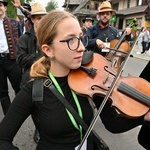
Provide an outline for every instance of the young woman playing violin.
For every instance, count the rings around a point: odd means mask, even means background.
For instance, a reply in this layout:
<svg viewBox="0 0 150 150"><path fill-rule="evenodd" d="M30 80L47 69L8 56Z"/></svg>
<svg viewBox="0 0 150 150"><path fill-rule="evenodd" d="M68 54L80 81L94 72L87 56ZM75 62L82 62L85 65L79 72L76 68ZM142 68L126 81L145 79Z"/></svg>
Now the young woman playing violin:
<svg viewBox="0 0 150 150"><path fill-rule="evenodd" d="M51 80L53 84L56 88L66 99L70 103L87 125L90 125L93 117L93 111L91 106L87 97L78 95L73 91L70 88L68 84L68 76L71 70L78 69L81 65L81 63L86 44L88 43L87 38L82 36L83 34L81 30L80 25L76 17L70 13L65 11L55 10L48 14L43 17L38 27L37 32L37 37L39 45L41 49L44 54L44 56L38 60L32 65L30 74L33 79L38 78L47 78ZM44 87L43 103L40 112L36 107L36 106L32 101L32 90L33 80L24 86L14 99L12 104L6 116L5 116L0 124L0 150L6 150L11 149L15 150L19 149L12 144L13 139L21 126L28 116L35 113L40 123L39 125L40 139L37 145L37 150L74 150L80 143L85 133L82 128L82 127L78 125L73 116L68 112L64 106L52 92L46 87ZM127 118L122 115L117 113L115 109L111 107L110 101L107 101L105 106L100 115L100 117L107 130L114 133L121 133L129 130L139 125L143 124L144 120L144 116L139 117L134 119ZM95 96L93 100L97 108L99 108L102 101L100 97ZM88 144L89 140L88 138L87 142Z"/></svg>

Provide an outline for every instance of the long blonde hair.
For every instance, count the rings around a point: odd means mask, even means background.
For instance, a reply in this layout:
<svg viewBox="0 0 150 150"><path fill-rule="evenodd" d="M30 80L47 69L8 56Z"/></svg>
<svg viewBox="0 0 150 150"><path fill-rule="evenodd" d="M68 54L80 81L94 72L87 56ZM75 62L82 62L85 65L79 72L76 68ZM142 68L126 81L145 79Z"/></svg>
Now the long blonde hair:
<svg viewBox="0 0 150 150"><path fill-rule="evenodd" d="M57 27L64 19L72 17L73 18L77 19L74 15L66 11L58 10L54 10L52 11L43 17L42 18L39 25L37 29L37 40L40 48L43 44L45 44L50 45L50 44L56 36L57 34ZM48 75L47 73L50 68L50 58L49 58L45 55L42 57L34 63L31 67L30 75L32 78L41 77L48 77Z"/></svg>

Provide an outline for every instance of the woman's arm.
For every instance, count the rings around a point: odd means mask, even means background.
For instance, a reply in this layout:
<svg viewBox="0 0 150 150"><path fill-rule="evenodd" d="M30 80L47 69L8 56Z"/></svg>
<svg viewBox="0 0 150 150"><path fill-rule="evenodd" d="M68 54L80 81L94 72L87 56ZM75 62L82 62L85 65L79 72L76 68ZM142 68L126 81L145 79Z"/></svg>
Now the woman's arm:
<svg viewBox="0 0 150 150"><path fill-rule="evenodd" d="M144 124L142 126L138 135L138 140L139 144L145 148L145 149L150 150L150 122L144 122Z"/></svg>
<svg viewBox="0 0 150 150"><path fill-rule="evenodd" d="M104 125L107 130L113 133L120 133L125 132L136 127L140 125L144 122L144 118L143 116L136 118L132 119L134 118L128 118L117 112L115 108L111 107L111 102L108 100L102 111L100 115L102 121ZM103 98L97 98L96 96L96 101L94 98L94 101L97 107L99 108L101 103L99 102L102 102Z"/></svg>

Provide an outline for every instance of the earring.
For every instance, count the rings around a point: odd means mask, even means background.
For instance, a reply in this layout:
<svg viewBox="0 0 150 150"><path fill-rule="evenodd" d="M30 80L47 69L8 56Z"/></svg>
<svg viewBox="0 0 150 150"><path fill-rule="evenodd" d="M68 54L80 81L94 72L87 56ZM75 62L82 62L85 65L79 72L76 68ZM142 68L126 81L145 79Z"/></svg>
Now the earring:
<svg viewBox="0 0 150 150"><path fill-rule="evenodd" d="M54 60L54 56L52 56L51 55L50 60Z"/></svg>

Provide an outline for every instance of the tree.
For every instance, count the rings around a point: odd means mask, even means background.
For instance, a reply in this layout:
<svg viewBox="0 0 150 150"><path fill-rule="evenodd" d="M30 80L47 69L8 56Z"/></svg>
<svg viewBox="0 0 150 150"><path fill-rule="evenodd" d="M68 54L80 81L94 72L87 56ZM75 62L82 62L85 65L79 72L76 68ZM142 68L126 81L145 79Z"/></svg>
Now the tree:
<svg viewBox="0 0 150 150"><path fill-rule="evenodd" d="M7 12L6 12L8 17L12 18L16 18L17 16L17 10L12 4L12 0L7 0L8 3L7 8ZM20 1L22 5L25 1L25 0L20 0ZM33 0L26 0L26 1L27 3Z"/></svg>
<svg viewBox="0 0 150 150"><path fill-rule="evenodd" d="M58 4L55 0L51 0L50 3L49 1L46 7L47 12L48 12L57 8L58 8Z"/></svg>

